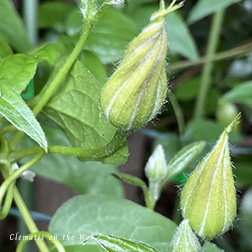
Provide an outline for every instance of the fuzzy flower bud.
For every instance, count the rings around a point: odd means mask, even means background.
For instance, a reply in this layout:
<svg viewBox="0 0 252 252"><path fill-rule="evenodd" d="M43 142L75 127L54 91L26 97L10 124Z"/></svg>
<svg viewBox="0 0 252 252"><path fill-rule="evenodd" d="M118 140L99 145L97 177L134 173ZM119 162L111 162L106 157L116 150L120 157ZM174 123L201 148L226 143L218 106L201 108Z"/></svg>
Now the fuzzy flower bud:
<svg viewBox="0 0 252 252"><path fill-rule="evenodd" d="M167 52L167 36L164 25L165 21L165 15L170 12L182 6L178 5L173 6L174 2L166 11L163 7L158 11L152 15L150 24L146 26L138 36L130 43L120 64L115 72L110 78L103 88L101 95L101 105L106 117L113 125L122 130L131 131L141 127L156 116L165 100L167 91L167 79L165 71L165 60Z"/></svg>
<svg viewBox="0 0 252 252"><path fill-rule="evenodd" d="M201 247L199 242L196 236L193 232L189 224L189 220L183 220L180 224L175 233L171 241L171 246L172 252L199 252L201 251Z"/></svg>
<svg viewBox="0 0 252 252"><path fill-rule="evenodd" d="M236 215L236 200L235 189L230 158L228 139L228 134L239 120L239 116L237 116L235 120L224 130L216 144L206 156L198 165L189 178L183 189L181 197L181 207L184 218L189 219L191 228L202 238L210 239L227 231L232 224Z"/></svg>

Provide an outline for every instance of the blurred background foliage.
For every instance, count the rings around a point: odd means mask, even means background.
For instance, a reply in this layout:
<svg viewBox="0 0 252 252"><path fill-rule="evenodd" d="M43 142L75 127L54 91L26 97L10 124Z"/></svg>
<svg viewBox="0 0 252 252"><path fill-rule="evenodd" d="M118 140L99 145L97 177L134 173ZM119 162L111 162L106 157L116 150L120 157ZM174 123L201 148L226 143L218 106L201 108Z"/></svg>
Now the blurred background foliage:
<svg viewBox="0 0 252 252"><path fill-rule="evenodd" d="M167 162L185 145L198 140L205 140L208 144L203 153L190 166L187 171L178 175L173 179L175 184L182 185L196 164L213 145L225 126L241 111L242 115L241 125L230 136L232 158L237 189L238 209L238 217L234 225L234 229L215 241L220 247L229 252L239 251L248 252L252 250L252 138L252 0L197 0L186 0L184 7L166 16L166 27L169 44L169 51L167 57L167 73L169 77L169 100L163 107L162 111L157 120L138 132L152 139L153 147L160 143L165 147ZM2 51L7 54L13 50L17 52L26 52L32 49L33 45L53 44L55 50L48 50L48 57L54 58L56 50L61 56L68 56L73 49L78 39L83 26L83 18L77 2L71 1L34 1L15 1L16 12L8 0L0 0L0 39L9 43L1 43ZM109 6L92 30L87 42L79 59L85 66L101 83L105 83L122 57L127 44L134 38L149 21L150 15L159 8L159 0L125 0L125 5ZM116 181L102 183L102 179L97 181L94 188L93 181L98 171L99 167L91 169L85 185L80 180L83 167L78 160L71 159L52 161L50 156L33 169L40 175L63 183L81 193L99 193L103 191L112 194L111 188L117 188L117 197L122 197L121 189ZM34 80L34 96L40 91L48 79L53 67L41 62ZM59 161L62 171L62 176L52 176L55 164ZM48 130L47 134L64 141L63 133L59 131L55 133ZM101 176L106 176L116 168L108 165ZM67 162L74 164L75 173L69 173ZM38 8L38 16L30 20L33 8ZM30 25L36 26L32 34L27 33L26 28ZM178 205L174 204L177 199L172 199L173 211L177 211ZM166 203L161 199L162 204L169 204L168 199ZM41 164L45 169L38 169ZM145 153L147 158L150 153Z"/></svg>

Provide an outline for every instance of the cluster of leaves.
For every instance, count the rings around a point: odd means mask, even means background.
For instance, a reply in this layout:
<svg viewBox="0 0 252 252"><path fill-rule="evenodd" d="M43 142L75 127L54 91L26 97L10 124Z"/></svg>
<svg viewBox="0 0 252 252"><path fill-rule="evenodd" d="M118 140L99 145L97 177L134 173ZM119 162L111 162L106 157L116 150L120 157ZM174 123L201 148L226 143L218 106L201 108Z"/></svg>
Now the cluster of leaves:
<svg viewBox="0 0 252 252"><path fill-rule="evenodd" d="M158 9L159 1L143 0L127 0L123 6L106 8L90 33L83 49L37 118L32 111L45 95L50 85L75 47L83 28L83 17L78 6L82 1L77 1L76 5L58 1L44 1L39 7L39 19L40 39L42 46L34 49L29 41L23 22L8 0L0 0L0 91L1 134L11 138L17 128L28 136L22 138L18 147L20 151L13 152L11 159L23 158L20 162L25 164L29 150L36 150L37 143L50 153L32 168L38 175L63 183L83 195L74 198L66 202L53 217L49 229L52 234L57 236L64 246L66 251L104 251L99 244L109 251L121 251L112 246L118 243L122 250L133 247L139 251L169 251L170 242L177 226L173 221L134 203L123 199L122 187L119 181L108 175L116 171L116 165L126 162L128 155L125 137L118 136L116 129L104 117L99 104L99 95L106 80L114 70L114 63L120 60L128 43L134 38L149 21L150 15ZM251 144L241 148L239 144L250 132L248 127L252 122L252 108L251 55L247 55L252 48L251 43L246 41L251 33L251 27L241 28L251 17L251 1L227 0L217 1L199 0L186 2L184 9L166 16L166 28L170 47L168 72L175 73L180 77L173 87L174 94L187 121L185 129L180 120L181 136L174 129L174 123L167 123L166 118L173 122L174 113L170 107L160 117L156 130L143 130L139 132L155 138L155 145L160 144L164 146L168 163L178 167L182 162L183 155L176 155L184 146L195 141L208 141L206 152L239 109L246 120L243 132L239 128L231 137L231 142L237 145L232 150L236 167L237 184L240 190L246 190L252 185L251 158ZM251 190L242 199L242 220L237 222L235 232L237 243L232 242L228 236L216 241L223 248L228 251L248 251L252 246L249 238L252 232L251 217ZM192 116L193 111L202 81L198 65L211 61L229 58L246 54L242 58L215 63L211 77L211 88L206 100L205 114L209 119ZM225 52L213 55L211 59L199 56L205 54L208 31L213 14L227 8L223 24L223 36L220 40L220 49ZM55 155L52 146L74 147L77 152L70 152L74 156ZM180 184L187 178L181 173L174 173L170 179ZM204 251L222 251L213 244L205 243ZM91 234L105 234L110 236L95 236L83 247L82 242ZM16 147L16 136L10 140L10 148ZM187 169L188 174L195 166L196 160ZM64 234L70 234L73 239L63 239ZM26 103L22 98L33 98ZM240 12L244 16L240 20ZM101 6L103 1L97 1ZM135 242L132 246L131 240Z"/></svg>

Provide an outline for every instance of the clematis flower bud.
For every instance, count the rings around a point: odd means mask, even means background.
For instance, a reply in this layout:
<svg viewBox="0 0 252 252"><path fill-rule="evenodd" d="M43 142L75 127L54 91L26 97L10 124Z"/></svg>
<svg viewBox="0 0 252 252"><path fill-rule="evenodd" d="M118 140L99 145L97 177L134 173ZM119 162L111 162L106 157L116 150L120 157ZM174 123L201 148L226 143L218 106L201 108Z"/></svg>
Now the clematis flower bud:
<svg viewBox="0 0 252 252"><path fill-rule="evenodd" d="M189 224L189 220L183 220L178 227L171 241L171 246L172 252L199 252L201 251L201 247L199 242L196 236L193 232Z"/></svg>
<svg viewBox="0 0 252 252"><path fill-rule="evenodd" d="M167 173L167 165L164 150L162 146L162 145L159 144L155 149L151 156L150 157L145 167L145 173L149 180L157 182L157 181L161 182L165 177Z"/></svg>
<svg viewBox="0 0 252 252"><path fill-rule="evenodd" d="M165 21L165 15L181 6L181 4L173 6L176 1L175 0L167 10L162 4L160 10L153 14L151 18L151 23L145 27L139 35L130 43L120 64L115 72L110 78L103 88L101 95L101 105L106 117L113 125L122 130L127 131L131 131L141 127L156 116L165 100L167 91L167 79L165 69L165 60L167 52L167 36L164 25Z"/></svg>
<svg viewBox="0 0 252 252"><path fill-rule="evenodd" d="M236 200L235 189L230 158L228 139L228 134L234 126L239 122L239 114L232 123L226 128L213 148L199 164L190 176L183 189L181 197L181 207L184 218L189 219L191 228L202 238L210 239L227 231L232 224L236 215Z"/></svg>

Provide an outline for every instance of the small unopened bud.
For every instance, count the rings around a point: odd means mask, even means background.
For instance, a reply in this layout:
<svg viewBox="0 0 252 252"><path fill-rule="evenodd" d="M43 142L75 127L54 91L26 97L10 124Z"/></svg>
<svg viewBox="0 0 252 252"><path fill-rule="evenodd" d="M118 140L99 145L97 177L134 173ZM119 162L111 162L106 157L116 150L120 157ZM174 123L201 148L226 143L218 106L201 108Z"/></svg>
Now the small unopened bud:
<svg viewBox="0 0 252 252"><path fill-rule="evenodd" d="M31 182L33 182L36 175L33 171L29 170L25 171L19 176L22 178ZM11 168L13 172L19 169L19 167L17 163L13 163L11 167Z"/></svg>
<svg viewBox="0 0 252 252"><path fill-rule="evenodd" d="M149 180L152 181L162 181L165 177L167 173L167 165L164 150L162 146L162 145L159 144L155 149L151 156L150 156L148 161L145 167L145 173Z"/></svg>
<svg viewBox="0 0 252 252"><path fill-rule="evenodd" d="M13 163L11 167L12 172L17 171L15 170L19 169L19 165L17 163Z"/></svg>
<svg viewBox="0 0 252 252"><path fill-rule="evenodd" d="M21 175L22 178L28 181L33 182L36 175L33 171L27 170L28 171L24 171Z"/></svg>
<svg viewBox="0 0 252 252"><path fill-rule="evenodd" d="M193 232L190 226L189 222L190 221L186 219L181 222L174 235L171 241L171 248L172 252L199 252L201 251L201 247L199 242L196 236Z"/></svg>
<svg viewBox="0 0 252 252"><path fill-rule="evenodd" d="M162 145L158 145L150 157L145 167L145 173L149 181L149 191L148 189L149 195L149 207L153 209L160 195L161 187L162 189L162 184L166 176L167 172L167 165L164 151Z"/></svg>
<svg viewBox="0 0 252 252"><path fill-rule="evenodd" d="M140 128L155 117L159 111L166 98L167 88L167 79L165 69L165 60L167 52L167 36L164 25L165 21L165 15L182 5L174 5L167 9L161 8L158 12L154 13L151 19L151 23L145 27L139 35L130 43L120 64L115 72L110 78L103 88L101 95L101 105L107 119L116 127L124 131L131 131Z"/></svg>
<svg viewBox="0 0 252 252"><path fill-rule="evenodd" d="M231 130L239 121L239 115L224 131L221 135L215 146L212 149L199 164L190 176L183 189L181 197L181 207L184 218L189 219L191 228L202 238L210 239L227 231L232 224L236 215L236 200L235 189L230 158L228 139L228 134Z"/></svg>

